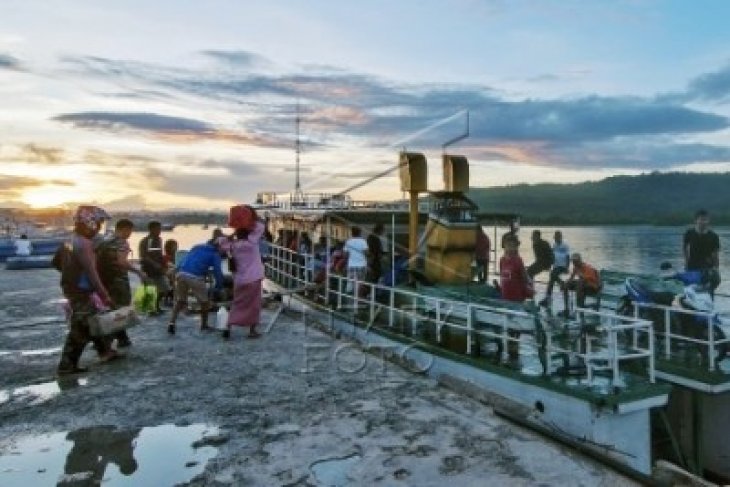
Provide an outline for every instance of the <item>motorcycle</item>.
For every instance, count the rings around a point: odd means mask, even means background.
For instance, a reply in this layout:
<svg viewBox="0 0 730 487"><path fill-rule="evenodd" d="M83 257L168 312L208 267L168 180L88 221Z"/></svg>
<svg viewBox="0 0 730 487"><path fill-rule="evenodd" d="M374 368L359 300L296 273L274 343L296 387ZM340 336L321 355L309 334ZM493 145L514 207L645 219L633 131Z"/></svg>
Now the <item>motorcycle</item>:
<svg viewBox="0 0 730 487"><path fill-rule="evenodd" d="M625 282L625 295L620 298L617 308L617 313L626 316L634 316L637 303L676 308L681 311L670 312L669 330L673 334L708 341L709 320L715 343L730 337L730 320L717 311L711 293L711 282L712 276L705 272L697 271L674 272L670 263L664 262L660 268L664 277L649 279L645 277L628 277ZM640 306L637 316L654 322L655 333L664 333L666 316L664 308ZM715 344L713 360L718 362L725 358L730 350L730 343ZM703 359L707 361L707 345L697 344ZM687 346L689 342L680 342Z"/></svg>

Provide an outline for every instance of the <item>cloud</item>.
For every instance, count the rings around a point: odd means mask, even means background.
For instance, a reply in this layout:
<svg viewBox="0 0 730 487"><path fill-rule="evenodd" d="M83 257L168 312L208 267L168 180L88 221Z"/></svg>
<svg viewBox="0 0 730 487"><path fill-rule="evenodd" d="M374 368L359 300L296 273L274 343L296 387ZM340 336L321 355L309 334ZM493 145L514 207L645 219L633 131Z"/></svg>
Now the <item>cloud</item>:
<svg viewBox="0 0 730 487"><path fill-rule="evenodd" d="M21 159L25 162L37 162L47 164L56 164L63 161L64 157L64 150L57 147L46 147L33 143L29 143L22 147L22 152Z"/></svg>
<svg viewBox="0 0 730 487"><path fill-rule="evenodd" d="M141 132L153 137L170 142L181 143L188 143L207 140L270 147L280 147L285 142L255 134L219 129L205 122L188 118L176 117L144 112L80 112L57 115L52 120L70 124L78 128L103 130L113 132L121 132L126 131Z"/></svg>
<svg viewBox="0 0 730 487"><path fill-rule="evenodd" d="M21 63L18 59L8 54L0 53L0 69L19 70L22 68Z"/></svg>
<svg viewBox="0 0 730 487"><path fill-rule="evenodd" d="M0 175L0 197L10 198L20 196L24 190L31 188L48 185L63 186L74 186L74 183L62 180L46 180L32 177L18 176Z"/></svg>
<svg viewBox="0 0 730 487"><path fill-rule="evenodd" d="M687 91L687 96L691 99L702 101L707 101L726 102L730 101L730 63L716 72L704 74L692 80L689 84Z"/></svg>
<svg viewBox="0 0 730 487"><path fill-rule="evenodd" d="M109 130L130 129L157 132L203 132L210 131L211 127L207 124L197 120L179 117L173 117L150 113L90 112L64 114L53 117L53 120L70 123L77 127L88 128L99 128Z"/></svg>
<svg viewBox="0 0 730 487"><path fill-rule="evenodd" d="M272 65L270 60L258 54L244 50L235 50L231 51L221 50L206 50L201 52L202 54L218 61L222 61L229 64L244 67L266 67Z"/></svg>
<svg viewBox="0 0 730 487"><path fill-rule="evenodd" d="M134 130L171 142L210 140L284 148L291 147L297 103L301 103L302 133L307 147L325 150L340 147L388 148L409 145L430 151L463 131L463 117L449 118L459 110L468 108L471 115L471 134L466 143L477 157L494 158L521 163L560 167L607 168L666 168L684 161L729 160L724 146L678 144L674 141L728 129L730 122L727 117L685 105L690 100L726 100L730 91L730 66L695 78L684 93L641 97L589 96L553 99L507 99L500 90L485 85L453 84L397 83L371 75L330 66L305 65L300 72L265 73L258 69L262 57L248 50L203 51L206 56L245 67L246 72L188 68L180 69L110 59L89 57L68 60L82 70L114 80L136 80L139 90L161 91L180 101L190 97L244 111L238 130L224 129L203 121L146 113L90 112L60 115L57 119L82 127ZM550 75L534 81L550 82ZM580 76L580 72L566 74Z"/></svg>

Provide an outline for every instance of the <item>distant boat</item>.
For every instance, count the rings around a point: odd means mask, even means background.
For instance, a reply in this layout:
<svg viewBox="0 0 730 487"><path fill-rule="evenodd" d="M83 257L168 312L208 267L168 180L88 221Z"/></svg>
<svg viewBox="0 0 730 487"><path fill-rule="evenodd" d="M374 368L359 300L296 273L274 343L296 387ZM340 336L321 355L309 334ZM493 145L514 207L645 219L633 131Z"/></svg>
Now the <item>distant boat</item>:
<svg viewBox="0 0 730 487"><path fill-rule="evenodd" d="M209 226L207 223L203 225L202 228L203 230L207 230L209 227Z"/></svg>
<svg viewBox="0 0 730 487"><path fill-rule="evenodd" d="M32 255L52 255L65 240L64 238L41 238L37 239L31 238L32 250ZM16 250L14 242L14 239L0 239L0 262L4 261L8 258L16 255Z"/></svg>
<svg viewBox="0 0 730 487"><path fill-rule="evenodd" d="M161 223L161 229L164 231L170 231L174 230L175 226L175 224L171 223Z"/></svg>
<svg viewBox="0 0 730 487"><path fill-rule="evenodd" d="M33 255L31 256L14 256L6 258L5 266L7 270L39 269L52 267L52 255Z"/></svg>

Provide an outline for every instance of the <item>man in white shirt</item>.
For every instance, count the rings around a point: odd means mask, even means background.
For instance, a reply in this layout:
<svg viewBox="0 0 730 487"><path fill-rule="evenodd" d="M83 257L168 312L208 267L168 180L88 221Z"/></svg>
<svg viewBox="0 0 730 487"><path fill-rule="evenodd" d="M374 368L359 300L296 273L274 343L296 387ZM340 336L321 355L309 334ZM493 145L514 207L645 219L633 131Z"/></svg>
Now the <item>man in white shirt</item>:
<svg viewBox="0 0 730 487"><path fill-rule="evenodd" d="M557 283L562 283L560 276L568 272L570 260L570 247L562 240L562 232L558 230L554 235L554 243L552 247L554 258L553 266L550 272L549 280L546 291L546 295L544 299L539 302L540 306L550 307L552 300L552 292L553 286Z"/></svg>
<svg viewBox="0 0 730 487"><path fill-rule="evenodd" d="M29 241L27 235L23 234L19 239L15 240L14 244L15 246L15 254L18 256L30 256L32 252L32 245L30 239Z"/></svg>
<svg viewBox="0 0 730 487"><path fill-rule="evenodd" d="M348 279L354 280L360 283L366 279L368 246L366 240L361 237L361 230L358 226L351 227L351 238L346 241L343 249L347 260L347 275ZM349 281L346 289L349 293L353 287ZM358 296L358 289L355 289L355 296Z"/></svg>

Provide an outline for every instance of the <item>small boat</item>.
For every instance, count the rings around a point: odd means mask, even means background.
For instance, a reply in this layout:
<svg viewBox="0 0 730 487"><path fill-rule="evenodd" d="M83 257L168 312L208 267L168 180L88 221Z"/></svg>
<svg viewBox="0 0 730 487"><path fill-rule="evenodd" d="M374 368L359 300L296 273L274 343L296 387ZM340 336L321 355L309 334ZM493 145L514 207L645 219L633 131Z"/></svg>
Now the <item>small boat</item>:
<svg viewBox="0 0 730 487"><path fill-rule="evenodd" d="M209 227L209 226L207 223L203 225L202 228L203 230L207 230Z"/></svg>
<svg viewBox="0 0 730 487"><path fill-rule="evenodd" d="M33 255L29 256L14 256L6 258L5 267L8 270L43 269L52 267L52 255Z"/></svg>
<svg viewBox="0 0 730 487"><path fill-rule="evenodd" d="M174 230L175 226L175 224L173 223L163 223L165 222L161 223L161 227L162 231L170 231Z"/></svg>
<svg viewBox="0 0 730 487"><path fill-rule="evenodd" d="M53 237L49 238L31 238L33 256L43 256L52 255L65 240L64 238L58 238ZM0 262L4 261L8 258L15 256L16 252L14 241L14 239L0 239Z"/></svg>

